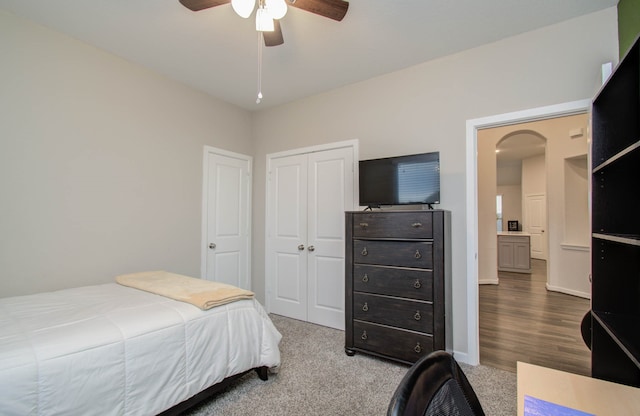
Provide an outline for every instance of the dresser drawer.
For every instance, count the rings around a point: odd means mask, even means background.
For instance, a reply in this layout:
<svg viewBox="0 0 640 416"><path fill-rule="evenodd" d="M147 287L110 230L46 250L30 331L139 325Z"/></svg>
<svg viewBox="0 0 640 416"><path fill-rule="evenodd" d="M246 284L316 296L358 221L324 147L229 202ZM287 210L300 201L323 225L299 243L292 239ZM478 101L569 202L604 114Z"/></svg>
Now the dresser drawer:
<svg viewBox="0 0 640 416"><path fill-rule="evenodd" d="M393 328L386 327L365 322L353 321L353 331L354 347L366 350L413 363L419 358L433 351L433 339L431 336Z"/></svg>
<svg viewBox="0 0 640 416"><path fill-rule="evenodd" d="M363 293L354 293L353 310L353 317L355 319L417 331L428 334L433 334L433 307L432 303Z"/></svg>
<svg viewBox="0 0 640 416"><path fill-rule="evenodd" d="M353 271L353 287L355 291L402 297L427 301L433 301L433 272L430 270L421 270L391 267L370 265L355 264Z"/></svg>
<svg viewBox="0 0 640 416"><path fill-rule="evenodd" d="M353 251L354 263L383 265L431 269L433 265L433 244L430 242L406 241L383 241L353 240Z"/></svg>
<svg viewBox="0 0 640 416"><path fill-rule="evenodd" d="M408 212L380 213L378 212L374 214L370 213L364 213L354 214L353 225L353 235L357 238L414 238L429 239L433 238L433 225L432 227L433 215L429 212Z"/></svg>

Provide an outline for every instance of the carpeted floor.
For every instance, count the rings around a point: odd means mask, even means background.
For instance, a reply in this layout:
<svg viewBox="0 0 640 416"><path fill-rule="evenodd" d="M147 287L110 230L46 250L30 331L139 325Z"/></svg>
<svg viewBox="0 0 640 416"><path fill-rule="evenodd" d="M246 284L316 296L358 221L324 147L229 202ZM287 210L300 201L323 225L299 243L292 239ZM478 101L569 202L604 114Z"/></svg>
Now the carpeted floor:
<svg viewBox="0 0 640 416"><path fill-rule="evenodd" d="M409 367L362 354L349 357L344 353L344 332L272 314L272 320L283 336L280 346L282 363L279 373L270 375L269 381L261 381L254 372L249 373L228 389L189 412L188 416L235 415L275 416L280 415L335 416L385 415L391 397L397 385ZM475 367L461 364L462 369L473 386L487 416L511 416L516 414L516 374L484 366Z"/></svg>

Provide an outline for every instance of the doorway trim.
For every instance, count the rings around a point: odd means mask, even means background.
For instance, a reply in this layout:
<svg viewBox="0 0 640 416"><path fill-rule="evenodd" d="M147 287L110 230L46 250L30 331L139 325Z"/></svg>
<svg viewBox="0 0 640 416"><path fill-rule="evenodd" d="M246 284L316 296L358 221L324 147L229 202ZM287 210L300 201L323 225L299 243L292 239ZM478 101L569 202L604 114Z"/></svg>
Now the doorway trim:
<svg viewBox="0 0 640 416"><path fill-rule="evenodd" d="M472 365L479 365L479 301L478 278L478 242L477 157L477 132L481 129L510 125L584 113L590 111L591 105L590 99L569 102L480 118L467 120L466 125L466 230L466 250L467 258L466 263L467 285L467 355L458 353L460 360Z"/></svg>

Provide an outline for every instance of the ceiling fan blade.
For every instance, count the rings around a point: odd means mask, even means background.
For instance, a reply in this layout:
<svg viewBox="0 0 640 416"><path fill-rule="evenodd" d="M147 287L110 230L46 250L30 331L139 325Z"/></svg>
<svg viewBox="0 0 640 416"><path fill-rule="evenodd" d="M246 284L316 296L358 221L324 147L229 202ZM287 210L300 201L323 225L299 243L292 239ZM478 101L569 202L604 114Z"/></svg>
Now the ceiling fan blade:
<svg viewBox="0 0 640 416"><path fill-rule="evenodd" d="M284 41L279 20L274 20L274 31L270 32L265 31L263 34L264 42L266 47L276 46L280 45L284 43Z"/></svg>
<svg viewBox="0 0 640 416"><path fill-rule="evenodd" d="M197 11L210 8L221 5L227 4L231 2L231 0L179 0L182 5L193 11Z"/></svg>
<svg viewBox="0 0 640 416"><path fill-rule="evenodd" d="M349 6L349 2L341 0L288 0L288 2L291 6L316 14L338 21L342 20L346 14Z"/></svg>

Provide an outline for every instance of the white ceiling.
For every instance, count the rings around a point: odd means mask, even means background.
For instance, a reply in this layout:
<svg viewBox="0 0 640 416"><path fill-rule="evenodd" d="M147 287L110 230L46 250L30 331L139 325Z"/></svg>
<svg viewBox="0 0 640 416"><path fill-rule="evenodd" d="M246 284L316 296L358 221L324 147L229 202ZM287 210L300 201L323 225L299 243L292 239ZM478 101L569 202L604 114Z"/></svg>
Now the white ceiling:
<svg viewBox="0 0 640 416"><path fill-rule="evenodd" d="M256 105L258 62L258 36L252 19L242 19L234 13L229 4L193 13L174 0L0 0L0 8L72 36L238 106L254 111L285 103L411 66L426 61L616 5L619 0L350 0L349 12L341 23L291 7L281 22L285 44L263 50L263 102Z"/></svg>

